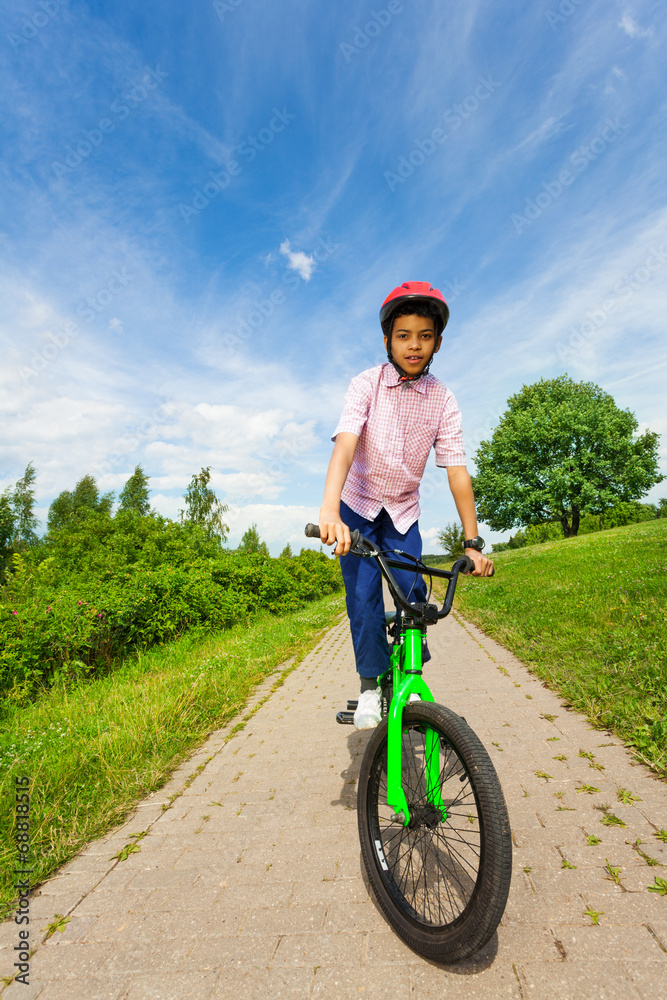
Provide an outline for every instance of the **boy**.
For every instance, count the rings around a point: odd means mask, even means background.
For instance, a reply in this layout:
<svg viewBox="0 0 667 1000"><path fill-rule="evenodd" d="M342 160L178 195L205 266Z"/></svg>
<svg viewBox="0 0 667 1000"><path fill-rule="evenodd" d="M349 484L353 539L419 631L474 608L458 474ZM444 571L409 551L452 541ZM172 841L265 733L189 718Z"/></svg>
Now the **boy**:
<svg viewBox="0 0 667 1000"><path fill-rule="evenodd" d="M450 311L441 293L427 282L406 282L389 293L379 314L388 362L357 375L350 384L343 413L332 438L335 444L326 479L324 498L319 517L321 539L328 545L337 543L336 553L340 556L357 669L361 679L361 692L353 722L358 729L374 728L381 719L379 677L389 667L389 649L386 637L381 574L374 560L349 556L350 530L357 528L382 549L399 549L420 558L422 546L418 523L418 489L430 449L435 445L437 465L447 468L449 484L465 532L465 552L475 563L474 576L489 576L494 565L482 555L484 541L479 537L471 482L465 464L460 413L454 395L428 371L434 356L439 350ZM423 578L404 572L397 574L401 586L415 603L427 600ZM431 657L425 648L424 662Z"/></svg>

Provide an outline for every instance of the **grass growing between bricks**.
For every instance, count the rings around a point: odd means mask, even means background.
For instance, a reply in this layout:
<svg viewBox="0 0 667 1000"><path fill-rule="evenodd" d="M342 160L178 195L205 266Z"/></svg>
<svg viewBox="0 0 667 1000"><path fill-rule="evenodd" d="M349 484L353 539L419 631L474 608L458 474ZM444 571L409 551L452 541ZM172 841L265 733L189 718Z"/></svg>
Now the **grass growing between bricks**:
<svg viewBox="0 0 667 1000"><path fill-rule="evenodd" d="M14 779L25 774L30 778L31 803L30 840L34 868L32 884L41 882L88 843L119 823L141 799L164 784L173 769L212 732L240 713L256 685L292 656L300 660L344 611L344 597L335 594L282 618L259 612L253 625L237 627L203 637L191 633L167 645L130 658L117 671L68 690L52 688L37 704L5 710L0 738L0 918L10 914L15 899L13 825Z"/></svg>
<svg viewBox="0 0 667 1000"><path fill-rule="evenodd" d="M487 581L461 579L455 596L461 613L510 650L579 711L584 712L596 727L612 731L632 747L640 758L664 777L667 771L667 518L495 554L496 575Z"/></svg>

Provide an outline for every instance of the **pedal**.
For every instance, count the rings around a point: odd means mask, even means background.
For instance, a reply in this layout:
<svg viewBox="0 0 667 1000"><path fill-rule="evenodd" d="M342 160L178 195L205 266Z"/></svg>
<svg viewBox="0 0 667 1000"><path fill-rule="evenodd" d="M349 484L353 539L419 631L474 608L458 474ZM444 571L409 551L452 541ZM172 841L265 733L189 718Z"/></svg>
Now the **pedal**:
<svg viewBox="0 0 667 1000"><path fill-rule="evenodd" d="M336 720L338 724L345 725L354 725L354 711L339 711L336 715Z"/></svg>
<svg viewBox="0 0 667 1000"><path fill-rule="evenodd" d="M356 700L349 700L348 698L347 705L347 710L352 712L356 709L358 705L358 701Z"/></svg>

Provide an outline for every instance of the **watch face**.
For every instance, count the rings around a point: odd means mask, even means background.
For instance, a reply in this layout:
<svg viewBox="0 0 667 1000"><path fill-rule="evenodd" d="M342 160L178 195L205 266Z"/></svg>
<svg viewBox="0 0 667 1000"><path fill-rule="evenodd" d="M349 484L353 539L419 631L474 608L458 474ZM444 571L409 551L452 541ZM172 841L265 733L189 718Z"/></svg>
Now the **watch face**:
<svg viewBox="0 0 667 1000"><path fill-rule="evenodd" d="M464 547L471 547L481 552L483 549L485 544L484 539L480 536L476 536L473 538L465 541Z"/></svg>

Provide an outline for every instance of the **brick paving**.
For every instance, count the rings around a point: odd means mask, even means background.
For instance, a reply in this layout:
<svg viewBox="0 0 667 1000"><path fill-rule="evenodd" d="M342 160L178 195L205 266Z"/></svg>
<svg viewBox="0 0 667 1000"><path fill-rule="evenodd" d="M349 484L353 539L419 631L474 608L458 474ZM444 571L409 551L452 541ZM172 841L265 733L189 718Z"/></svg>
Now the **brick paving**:
<svg viewBox="0 0 667 1000"><path fill-rule="evenodd" d="M557 1000L655 998L663 994L667 977L667 898L647 890L667 869L648 865L637 849L667 866L667 846L654 835L667 827L667 786L636 762L615 737L593 730L508 653L469 624L451 618L428 633L433 657L425 672L436 699L465 716L492 754L507 798L515 846L513 882L506 912L496 935L472 961L445 968L418 958L391 932L370 898L362 875L356 821L356 778L368 735L335 724L335 711L357 694L347 623L338 624L272 694L270 680L254 695L258 710L233 738L229 728L214 734L161 791L143 801L123 828L94 843L38 890L32 901L32 934L60 913L71 917L65 928L40 945L31 959L31 985L9 985L2 1000L184 1000L377 997L412 998ZM0 927L1 974L11 974L16 927L8 922ZM142 830L141 850L118 862L109 858ZM624 822L624 827L603 824L608 812ZM618 884L609 877L606 862L620 870ZM633 794L629 802L618 801L622 788ZM600 913L597 927L585 911Z"/></svg>

